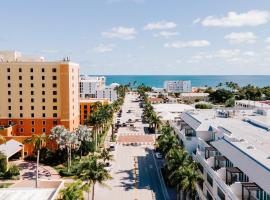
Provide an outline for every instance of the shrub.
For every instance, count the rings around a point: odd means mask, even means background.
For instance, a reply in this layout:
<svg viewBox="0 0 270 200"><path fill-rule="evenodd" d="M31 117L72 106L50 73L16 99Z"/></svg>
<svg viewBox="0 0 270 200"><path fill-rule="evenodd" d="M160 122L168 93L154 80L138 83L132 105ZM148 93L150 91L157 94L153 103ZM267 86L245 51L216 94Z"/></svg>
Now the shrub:
<svg viewBox="0 0 270 200"><path fill-rule="evenodd" d="M11 165L7 171L1 175L1 178L4 179L15 179L20 175L20 171L18 166L14 165Z"/></svg>
<svg viewBox="0 0 270 200"><path fill-rule="evenodd" d="M6 156L4 154L0 153L0 172L5 173L7 169L7 163Z"/></svg>
<svg viewBox="0 0 270 200"><path fill-rule="evenodd" d="M196 104L195 107L197 109L211 109L214 107L210 104L206 104L200 103L201 104Z"/></svg>
<svg viewBox="0 0 270 200"><path fill-rule="evenodd" d="M225 103L225 107L234 107L235 105L235 99L233 98L228 99Z"/></svg>

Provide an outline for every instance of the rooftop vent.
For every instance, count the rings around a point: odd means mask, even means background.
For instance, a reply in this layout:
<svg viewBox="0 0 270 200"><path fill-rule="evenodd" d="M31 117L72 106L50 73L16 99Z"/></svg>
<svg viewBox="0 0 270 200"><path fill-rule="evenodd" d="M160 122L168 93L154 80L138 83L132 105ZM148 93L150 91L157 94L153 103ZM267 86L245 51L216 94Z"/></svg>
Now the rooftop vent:
<svg viewBox="0 0 270 200"><path fill-rule="evenodd" d="M247 149L254 149L254 147L252 146L248 146Z"/></svg>
<svg viewBox="0 0 270 200"><path fill-rule="evenodd" d="M245 142L245 140L244 139L240 139L240 142Z"/></svg>

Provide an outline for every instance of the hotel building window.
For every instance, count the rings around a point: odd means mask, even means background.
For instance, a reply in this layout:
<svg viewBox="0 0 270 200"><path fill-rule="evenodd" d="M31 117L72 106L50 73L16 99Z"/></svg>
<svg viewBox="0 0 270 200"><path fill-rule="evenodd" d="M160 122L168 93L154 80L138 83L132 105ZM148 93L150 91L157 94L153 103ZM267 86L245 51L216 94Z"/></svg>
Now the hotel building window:
<svg viewBox="0 0 270 200"><path fill-rule="evenodd" d="M31 113L31 117L34 118L34 113Z"/></svg>
<svg viewBox="0 0 270 200"><path fill-rule="evenodd" d="M11 98L8 98L8 102L11 103Z"/></svg>
<svg viewBox="0 0 270 200"><path fill-rule="evenodd" d="M22 91L19 91L19 95L22 95Z"/></svg>
<svg viewBox="0 0 270 200"><path fill-rule="evenodd" d="M19 72L22 72L22 68L19 68Z"/></svg>
<svg viewBox="0 0 270 200"><path fill-rule="evenodd" d="M19 101L21 104L23 102L22 98L20 98Z"/></svg>
<svg viewBox="0 0 270 200"><path fill-rule="evenodd" d="M45 98L42 98L42 102L45 103Z"/></svg>
<svg viewBox="0 0 270 200"><path fill-rule="evenodd" d="M46 121L42 121L42 125L46 126L44 125L46 125Z"/></svg>
<svg viewBox="0 0 270 200"><path fill-rule="evenodd" d="M31 132L34 133L35 131L34 127L33 129L32 127Z"/></svg>
<svg viewBox="0 0 270 200"><path fill-rule="evenodd" d="M56 88L57 86L57 84L55 83L53 83L53 87Z"/></svg>
<svg viewBox="0 0 270 200"><path fill-rule="evenodd" d="M45 112L44 114L43 112L42 117L45 118L46 116Z"/></svg>
<svg viewBox="0 0 270 200"><path fill-rule="evenodd" d="M56 68L52 68L52 72L56 72Z"/></svg>
<svg viewBox="0 0 270 200"><path fill-rule="evenodd" d="M45 76L42 76L42 80L45 80Z"/></svg>
<svg viewBox="0 0 270 200"><path fill-rule="evenodd" d="M11 91L8 91L8 95L11 95Z"/></svg>
<svg viewBox="0 0 270 200"><path fill-rule="evenodd" d="M8 116L10 119L12 117L11 113L9 113Z"/></svg>
<svg viewBox="0 0 270 200"><path fill-rule="evenodd" d="M33 80L35 78L32 76L30 76L30 80Z"/></svg>
<svg viewBox="0 0 270 200"><path fill-rule="evenodd" d="M31 98L31 102L33 103L34 102L34 98Z"/></svg>
<svg viewBox="0 0 270 200"><path fill-rule="evenodd" d="M34 106L31 106L31 110L34 110Z"/></svg>
<svg viewBox="0 0 270 200"><path fill-rule="evenodd" d="M42 83L42 87L44 88L45 87L45 83Z"/></svg>
<svg viewBox="0 0 270 200"><path fill-rule="evenodd" d="M7 76L7 79L10 80L10 76Z"/></svg>
<svg viewBox="0 0 270 200"><path fill-rule="evenodd" d="M23 125L23 121L18 122L21 124L19 125ZM21 114L22 114L22 113L21 112Z"/></svg>
<svg viewBox="0 0 270 200"><path fill-rule="evenodd" d="M43 128L42 131L44 134L46 132L46 128Z"/></svg>
<svg viewBox="0 0 270 200"><path fill-rule="evenodd" d="M8 83L8 87L11 87L11 85L12 84Z"/></svg>
<svg viewBox="0 0 270 200"><path fill-rule="evenodd" d="M33 68L30 68L30 72L33 72Z"/></svg>
<svg viewBox="0 0 270 200"><path fill-rule="evenodd" d="M42 110L45 110L45 106L42 106Z"/></svg>
<svg viewBox="0 0 270 200"><path fill-rule="evenodd" d="M19 87L22 87L22 83L19 83Z"/></svg>
<svg viewBox="0 0 270 200"><path fill-rule="evenodd" d="M34 95L34 91L31 91L31 95Z"/></svg>
<svg viewBox="0 0 270 200"><path fill-rule="evenodd" d="M56 103L57 101L57 99L55 98L53 98L53 102Z"/></svg>
<svg viewBox="0 0 270 200"><path fill-rule="evenodd" d="M55 121L54 119L53 124L53 126L56 126L58 124L56 119Z"/></svg>
<svg viewBox="0 0 270 200"><path fill-rule="evenodd" d="M45 91L42 91L42 95L45 95Z"/></svg>
<svg viewBox="0 0 270 200"><path fill-rule="evenodd" d="M42 70L43 74L45 71L45 69L43 67Z"/></svg>
<svg viewBox="0 0 270 200"><path fill-rule="evenodd" d="M33 119L31 122L32 127L34 124L35 126L35 121Z"/></svg>
<svg viewBox="0 0 270 200"><path fill-rule="evenodd" d="M22 76L19 76L19 80L22 80Z"/></svg>
<svg viewBox="0 0 270 200"><path fill-rule="evenodd" d="M8 106L8 110L11 110L11 106Z"/></svg>
<svg viewBox="0 0 270 200"><path fill-rule="evenodd" d="M32 89L34 86L34 84L32 82L30 86Z"/></svg>
<svg viewBox="0 0 270 200"><path fill-rule="evenodd" d="M53 95L57 95L57 91L53 91Z"/></svg>
<svg viewBox="0 0 270 200"><path fill-rule="evenodd" d="M53 80L57 80L57 76L53 76L52 78Z"/></svg>
<svg viewBox="0 0 270 200"><path fill-rule="evenodd" d="M21 127L20 132L23 133L24 131L23 127L22 129Z"/></svg>
<svg viewBox="0 0 270 200"><path fill-rule="evenodd" d="M56 118L57 117L57 113L53 113L53 117Z"/></svg>
<svg viewBox="0 0 270 200"><path fill-rule="evenodd" d="M10 72L10 68L7 68L7 72Z"/></svg>
<svg viewBox="0 0 270 200"><path fill-rule="evenodd" d="M207 180L209 184L213 187L213 180L211 176L207 173Z"/></svg>
<svg viewBox="0 0 270 200"><path fill-rule="evenodd" d="M57 110L57 106L53 106L53 110Z"/></svg>
<svg viewBox="0 0 270 200"><path fill-rule="evenodd" d="M23 106L20 106L20 110L23 110Z"/></svg>

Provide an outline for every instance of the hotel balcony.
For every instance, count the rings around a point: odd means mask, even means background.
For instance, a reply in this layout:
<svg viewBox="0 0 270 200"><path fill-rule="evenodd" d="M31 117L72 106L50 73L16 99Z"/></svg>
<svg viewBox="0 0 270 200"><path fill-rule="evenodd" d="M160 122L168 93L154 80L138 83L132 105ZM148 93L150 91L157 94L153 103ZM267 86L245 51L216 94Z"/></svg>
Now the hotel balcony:
<svg viewBox="0 0 270 200"><path fill-rule="evenodd" d="M243 178L244 174L239 168L231 166L226 166L226 162L228 159L224 156L219 155L215 156L213 152L214 148L210 146L206 147L204 151L198 149L195 156L193 156L197 162L199 162L213 177L217 184L222 187L223 191L225 191L228 199L235 200L249 200L256 199L256 192L262 190L256 183L250 182L243 182Z"/></svg>
<svg viewBox="0 0 270 200"><path fill-rule="evenodd" d="M177 122L171 122L170 124L171 126L174 130L177 135L178 135L180 142L191 155L192 153L192 152L196 150L197 146L197 144L198 140L196 136L196 132L188 127L188 126L182 123L181 124L177 124Z"/></svg>

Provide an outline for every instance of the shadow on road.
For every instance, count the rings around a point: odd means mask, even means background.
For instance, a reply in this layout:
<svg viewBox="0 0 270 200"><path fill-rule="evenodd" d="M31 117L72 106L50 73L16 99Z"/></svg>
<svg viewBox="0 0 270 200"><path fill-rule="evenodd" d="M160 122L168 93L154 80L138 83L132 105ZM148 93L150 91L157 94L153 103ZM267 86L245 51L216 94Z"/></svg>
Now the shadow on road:
<svg viewBox="0 0 270 200"><path fill-rule="evenodd" d="M116 174L122 174L120 173L127 174L127 176L121 179L121 185L118 186L120 187L124 187L125 191L127 191L133 189L134 189L135 185L134 187L134 179L133 170L124 170L116 172Z"/></svg>
<svg viewBox="0 0 270 200"><path fill-rule="evenodd" d="M165 198L164 199L163 189L160 183L158 172L155 164L151 149L146 148L146 156L139 156L138 159L139 176L138 183L138 189L147 189L152 191L153 197L157 200L164 200Z"/></svg>

